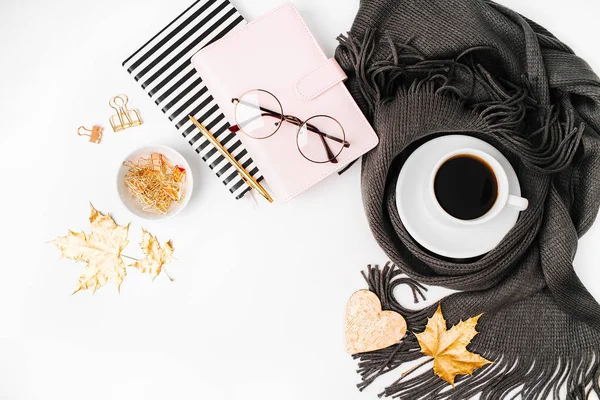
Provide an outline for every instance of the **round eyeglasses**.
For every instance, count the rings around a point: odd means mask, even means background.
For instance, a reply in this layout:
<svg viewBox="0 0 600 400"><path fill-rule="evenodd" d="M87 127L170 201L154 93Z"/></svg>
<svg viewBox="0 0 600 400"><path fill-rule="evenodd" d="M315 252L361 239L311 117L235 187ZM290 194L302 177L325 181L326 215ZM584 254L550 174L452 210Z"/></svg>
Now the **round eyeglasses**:
<svg viewBox="0 0 600 400"><path fill-rule="evenodd" d="M326 115L316 115L304 121L295 116L285 115L280 101L270 92L260 89L254 89L245 93L239 98L231 99L235 106L234 116L236 125L229 128L232 132L240 131L254 139L266 139L278 132L284 122L292 124L297 126L296 143L300 154L306 159L315 163L338 163L337 158L344 149L350 147L350 143L346 141L344 128L336 119Z"/></svg>

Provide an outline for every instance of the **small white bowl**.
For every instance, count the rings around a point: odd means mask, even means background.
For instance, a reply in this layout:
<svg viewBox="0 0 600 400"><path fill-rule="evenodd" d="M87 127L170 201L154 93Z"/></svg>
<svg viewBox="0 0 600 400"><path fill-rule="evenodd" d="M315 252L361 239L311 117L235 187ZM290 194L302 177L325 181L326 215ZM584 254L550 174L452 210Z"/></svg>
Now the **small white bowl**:
<svg viewBox="0 0 600 400"><path fill-rule="evenodd" d="M189 201L193 190L193 179L192 172L188 163L182 155L170 147L159 145L154 145L141 148L133 152L127 156L120 166L117 176L117 187L120 198L127 209L137 216L145 219L154 220L160 220L173 217L184 209ZM172 165L178 165L182 167L186 170L186 176L183 188L183 198L181 202L174 202L168 212L163 215L153 213L143 210L143 205L133 196L124 179L128 169L122 164L127 161L132 161L134 162L140 158L149 158L152 153L159 153L164 155Z"/></svg>

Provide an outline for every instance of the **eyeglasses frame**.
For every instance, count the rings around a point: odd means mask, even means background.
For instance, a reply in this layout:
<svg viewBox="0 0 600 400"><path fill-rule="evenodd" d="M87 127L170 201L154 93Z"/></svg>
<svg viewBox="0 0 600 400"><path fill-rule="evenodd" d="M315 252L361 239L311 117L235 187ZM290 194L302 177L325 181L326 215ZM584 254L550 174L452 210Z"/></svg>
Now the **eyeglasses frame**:
<svg viewBox="0 0 600 400"><path fill-rule="evenodd" d="M241 131L252 139L261 140L268 139L277 133L283 124L283 121L298 126L297 137L305 124L308 131L318 134L330 159L326 161L316 161L309 158L304 154L300 148L299 142L296 138L296 145L299 152L305 159L313 163L319 164L332 163L338 163L337 157L340 155L344 148L350 147L350 143L346 141L346 135L343 125L335 118L328 115L322 114L312 116L304 121L295 116L285 114L283 107L279 99L272 93L263 89L252 89L245 92L238 98L233 98L231 102L235 104L234 117L236 125L229 128L230 131L235 132ZM241 100L248 94L255 91L266 93L275 99L281 111L281 113L259 106L260 111L266 112L262 116L268 116L278 118L280 122L272 133L264 137L255 137L245 132L242 127L240 121L237 120L237 107ZM320 117L328 118L334 121L339 125L343 135L343 140L320 131L317 127L308 123L311 119L319 118ZM328 138L342 144L342 147L338 153L334 155L324 138Z"/></svg>

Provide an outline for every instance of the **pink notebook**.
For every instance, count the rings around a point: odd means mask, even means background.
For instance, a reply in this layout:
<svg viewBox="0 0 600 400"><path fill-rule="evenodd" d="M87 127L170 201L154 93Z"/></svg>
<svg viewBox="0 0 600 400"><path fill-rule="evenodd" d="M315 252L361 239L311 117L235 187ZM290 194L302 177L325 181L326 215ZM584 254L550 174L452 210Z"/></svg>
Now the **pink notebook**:
<svg viewBox="0 0 600 400"><path fill-rule="evenodd" d="M236 133L267 181L272 197L279 202L286 202L363 155L378 144L377 136L343 84L346 76L335 60L327 58L305 24L295 7L289 2L260 18L238 29L194 55L191 61L232 126L236 124L235 104L231 101L254 89L261 89L273 94L279 101L285 115L293 115L303 121L318 115L327 115L337 120L343 129L343 134L348 146L336 157L337 163L326 162L317 164L307 160L305 156L313 157L308 143L321 138L310 132L304 132L298 138L298 126L283 122L275 134L263 140L255 139L241 132ZM330 142L333 152L337 153L338 142ZM332 136L340 137L336 132L337 127L331 126ZM302 154L298 147L303 148L306 154Z"/></svg>

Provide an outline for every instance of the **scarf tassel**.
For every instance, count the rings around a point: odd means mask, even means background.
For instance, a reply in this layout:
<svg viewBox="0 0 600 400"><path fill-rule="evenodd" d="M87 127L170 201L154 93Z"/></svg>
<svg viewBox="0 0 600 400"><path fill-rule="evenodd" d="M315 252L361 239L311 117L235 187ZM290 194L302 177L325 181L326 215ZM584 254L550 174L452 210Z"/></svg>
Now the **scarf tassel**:
<svg viewBox="0 0 600 400"><path fill-rule="evenodd" d="M468 108L479 116L489 131L501 138L508 147L517 154L521 154L523 162L532 169L543 174L558 173L569 167L575 156L586 126L577 116L568 94L556 93L555 104L563 104L561 108L547 104L541 104L534 98L527 76L522 76L519 85L508 81L495 79L483 66L475 61L477 51L490 50L490 47L475 47L465 50L453 59L427 60L409 41L397 45L388 37L388 55L376 54L377 43L375 30L367 30L362 38L341 35L337 38L340 44L336 53L337 60L349 76L354 75L355 90L351 90L369 119L373 120L376 106L401 96L424 92L450 96L459 99ZM529 115L535 115L535 121L530 121Z"/></svg>
<svg viewBox="0 0 600 400"><path fill-rule="evenodd" d="M482 356L494 362L475 371L472 376L458 376L454 388L434 374L430 363L412 370L406 364L412 362L418 364L423 359L418 342L413 333L409 333L399 344L381 350L354 355L359 360L358 371L363 381L356 386L362 391L372 384L377 378L403 366L410 372L389 385L379 396L414 400L423 399L465 400L478 395L481 400L522 398L523 399L588 400L592 392L600 397L600 348L594 351L567 355L549 354L530 357L521 357L511 354L498 354L492 351L482 352ZM370 289L381 299L382 309L396 311L405 316L410 332L424 330L427 318L431 312L431 307L416 311L408 309L397 302L392 294L398 285L407 284L410 279L400 276L400 271L389 262L383 269L369 266L367 272L363 274Z"/></svg>

